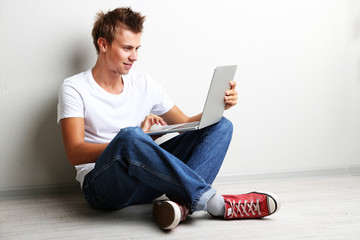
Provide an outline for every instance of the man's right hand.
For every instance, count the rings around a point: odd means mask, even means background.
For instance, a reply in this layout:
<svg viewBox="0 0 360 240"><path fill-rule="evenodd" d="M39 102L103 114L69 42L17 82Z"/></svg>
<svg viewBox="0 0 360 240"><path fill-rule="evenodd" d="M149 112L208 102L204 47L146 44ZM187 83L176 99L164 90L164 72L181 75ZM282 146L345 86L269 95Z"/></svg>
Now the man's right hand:
<svg viewBox="0 0 360 240"><path fill-rule="evenodd" d="M153 125L155 125L155 124L164 126L167 125L165 121L161 117L156 115L151 114L147 116L146 117L142 123L141 123L140 127L144 132L148 132Z"/></svg>

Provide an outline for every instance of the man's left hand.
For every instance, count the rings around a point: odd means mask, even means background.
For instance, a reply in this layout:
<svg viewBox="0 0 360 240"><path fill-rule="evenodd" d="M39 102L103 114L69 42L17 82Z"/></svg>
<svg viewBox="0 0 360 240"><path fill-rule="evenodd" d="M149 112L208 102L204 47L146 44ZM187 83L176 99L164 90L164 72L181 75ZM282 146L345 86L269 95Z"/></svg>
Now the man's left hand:
<svg viewBox="0 0 360 240"><path fill-rule="evenodd" d="M234 81L230 81L230 89L226 91L224 99L226 104L225 106L225 110L226 110L236 105L237 103L238 96L238 92L235 90L236 84L236 82Z"/></svg>

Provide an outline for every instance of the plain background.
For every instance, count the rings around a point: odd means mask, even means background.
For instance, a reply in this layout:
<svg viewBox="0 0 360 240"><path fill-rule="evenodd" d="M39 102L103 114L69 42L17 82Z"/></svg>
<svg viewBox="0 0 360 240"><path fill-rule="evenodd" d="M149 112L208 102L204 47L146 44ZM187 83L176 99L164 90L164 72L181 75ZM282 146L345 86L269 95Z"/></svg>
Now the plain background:
<svg viewBox="0 0 360 240"><path fill-rule="evenodd" d="M203 105L213 70L217 65L238 64L238 70L235 78L239 95L238 106L226 112L226 116L233 121L235 129L232 143L219 176L231 176L336 169L351 169L360 167L360 0L197 0L167 1L155 0L109 1L83 0L74 1L18 0L0 0L1 55L0 62L0 143L0 190L36 186L46 186L73 183L75 174L64 153L59 126L56 122L57 91L64 79L79 72L85 71L94 65L96 58L95 50L92 44L91 31L96 12L128 5L147 16L138 61L133 69L150 74L164 87L173 100L188 115L199 113Z"/></svg>

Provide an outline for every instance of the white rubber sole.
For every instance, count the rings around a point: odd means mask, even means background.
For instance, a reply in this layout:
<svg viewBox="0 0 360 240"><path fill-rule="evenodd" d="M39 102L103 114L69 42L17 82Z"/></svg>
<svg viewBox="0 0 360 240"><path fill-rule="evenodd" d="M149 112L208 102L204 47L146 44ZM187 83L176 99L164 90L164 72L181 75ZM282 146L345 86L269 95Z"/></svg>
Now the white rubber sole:
<svg viewBox="0 0 360 240"><path fill-rule="evenodd" d="M154 201L153 206L153 217L155 221L161 229L166 230L170 230L174 228L180 223L181 217L181 212L180 208L175 202L169 201Z"/></svg>
<svg viewBox="0 0 360 240"><path fill-rule="evenodd" d="M268 196L267 200L268 202L268 210L270 215L273 214L279 210L281 206L281 203L279 197L275 194L271 192L263 191L256 191L252 192L255 193L264 194Z"/></svg>

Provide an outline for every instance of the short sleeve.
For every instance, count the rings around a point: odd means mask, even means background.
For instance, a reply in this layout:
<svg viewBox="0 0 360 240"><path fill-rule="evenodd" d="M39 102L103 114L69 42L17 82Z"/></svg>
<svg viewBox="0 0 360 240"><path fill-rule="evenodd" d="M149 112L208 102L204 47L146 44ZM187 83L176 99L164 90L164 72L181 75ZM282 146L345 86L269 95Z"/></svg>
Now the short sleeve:
<svg viewBox="0 0 360 240"><path fill-rule="evenodd" d="M172 101L168 95L160 85L156 82L152 80L153 82L154 92L153 97L154 95L154 101L153 106L151 110L151 113L157 115L162 115L169 111L174 105L173 101Z"/></svg>
<svg viewBox="0 0 360 240"><path fill-rule="evenodd" d="M57 123L59 124L60 120L65 118L76 117L84 117L84 107L83 100L80 94L75 88L76 87L72 86L65 81L61 86L59 90L58 96L57 117Z"/></svg>

